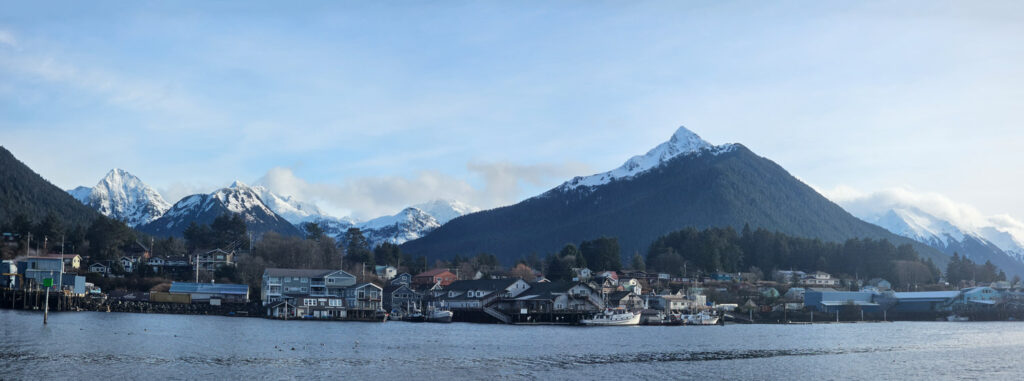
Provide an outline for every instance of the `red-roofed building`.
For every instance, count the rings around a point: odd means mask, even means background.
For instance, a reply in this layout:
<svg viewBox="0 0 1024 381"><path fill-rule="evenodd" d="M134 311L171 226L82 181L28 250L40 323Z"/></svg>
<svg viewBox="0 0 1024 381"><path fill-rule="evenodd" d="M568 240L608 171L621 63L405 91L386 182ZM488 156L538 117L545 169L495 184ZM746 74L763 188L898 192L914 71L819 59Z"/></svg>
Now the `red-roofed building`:
<svg viewBox="0 0 1024 381"><path fill-rule="evenodd" d="M439 268L426 271L416 275L413 277L412 281L414 285L433 285L438 283L442 286L447 286L458 279L455 274L444 268Z"/></svg>

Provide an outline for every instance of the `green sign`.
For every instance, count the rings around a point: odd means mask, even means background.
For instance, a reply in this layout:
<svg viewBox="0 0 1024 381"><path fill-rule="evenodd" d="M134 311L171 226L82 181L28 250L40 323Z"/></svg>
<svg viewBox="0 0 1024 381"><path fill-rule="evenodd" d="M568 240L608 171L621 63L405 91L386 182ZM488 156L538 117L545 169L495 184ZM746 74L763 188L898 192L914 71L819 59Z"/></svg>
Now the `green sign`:
<svg viewBox="0 0 1024 381"><path fill-rule="evenodd" d="M43 286L48 288L53 286L53 279L51 278L44 278L43 281Z"/></svg>

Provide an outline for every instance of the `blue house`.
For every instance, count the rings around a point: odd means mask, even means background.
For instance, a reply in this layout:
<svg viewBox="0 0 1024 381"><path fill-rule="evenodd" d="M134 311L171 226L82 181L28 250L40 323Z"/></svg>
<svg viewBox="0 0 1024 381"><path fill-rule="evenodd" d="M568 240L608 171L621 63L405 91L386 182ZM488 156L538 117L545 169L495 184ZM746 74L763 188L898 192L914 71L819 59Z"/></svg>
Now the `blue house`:
<svg viewBox="0 0 1024 381"><path fill-rule="evenodd" d="M875 300L876 294L871 292L851 291L838 291L830 289L812 288L804 291L804 303L805 307L813 308L818 311L823 312L834 313L847 306L856 306L861 308L865 312L882 312L880 305Z"/></svg>

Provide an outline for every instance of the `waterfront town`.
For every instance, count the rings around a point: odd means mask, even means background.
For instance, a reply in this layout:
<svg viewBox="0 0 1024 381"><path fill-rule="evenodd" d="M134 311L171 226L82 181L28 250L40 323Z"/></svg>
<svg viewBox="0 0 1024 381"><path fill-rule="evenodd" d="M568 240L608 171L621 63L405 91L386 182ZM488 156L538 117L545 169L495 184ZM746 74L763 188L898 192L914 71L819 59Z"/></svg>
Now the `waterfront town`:
<svg viewBox="0 0 1024 381"><path fill-rule="evenodd" d="M151 256L143 245L139 251L112 262L92 262L79 254L37 253L3 261L0 307L19 309L63 311L98 311L229 315L285 319L380 321L390 320L519 324L582 324L610 311L626 311L638 317L636 324L709 324L696 316L708 317L713 324L738 323L812 323L909 320L926 321L1016 320L1024 318L1024 287L1019 280L983 283L908 285L903 289L882 278L864 279L840 278L821 271L777 270L767 275L754 273L713 273L698 277L681 277L640 270L599 271L586 268L571 268L571 279L549 280L542 272L520 265L511 270L497 269L467 273L457 268L440 267L409 274L396 266L364 266L359 272L334 269L264 268L259 287L197 279L237 266L237 259L248 254L238 250L211 249L179 257ZM173 275L176 280L144 290L103 289L95 285L111 278L124 278L143 271Z"/></svg>

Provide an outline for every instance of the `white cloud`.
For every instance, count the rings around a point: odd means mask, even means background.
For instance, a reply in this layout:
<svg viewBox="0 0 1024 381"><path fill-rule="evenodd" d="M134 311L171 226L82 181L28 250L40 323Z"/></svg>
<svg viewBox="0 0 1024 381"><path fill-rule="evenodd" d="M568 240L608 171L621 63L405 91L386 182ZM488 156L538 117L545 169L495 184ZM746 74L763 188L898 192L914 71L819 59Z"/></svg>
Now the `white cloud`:
<svg viewBox="0 0 1024 381"><path fill-rule="evenodd" d="M506 205L517 201L523 196L524 186L542 187L565 179L570 175L586 172L586 168L578 164L552 165L516 165L508 163L471 163L466 167L483 179L483 187L474 186L467 181L436 171L423 171L411 177L381 176L354 178L339 184L314 183L297 176L292 169L283 167L272 168L255 183L266 187L276 193L312 203L336 216L349 216L359 219L366 219L394 213L410 205L438 199L454 199L477 207L490 208Z"/></svg>

